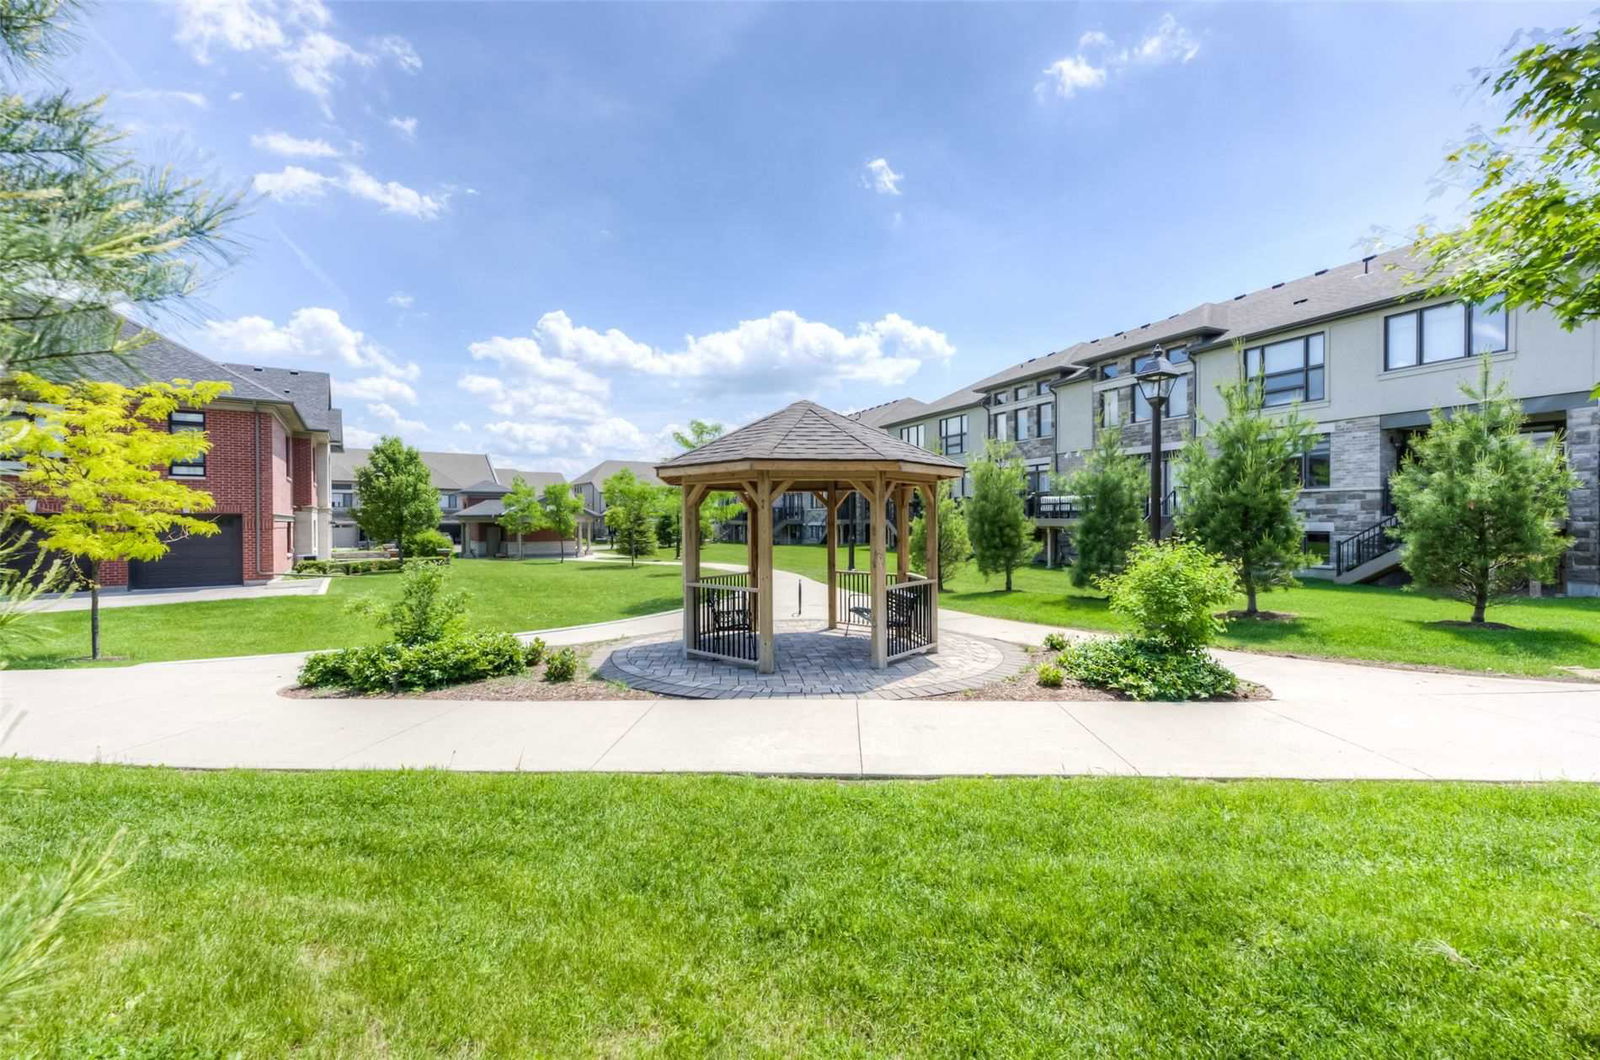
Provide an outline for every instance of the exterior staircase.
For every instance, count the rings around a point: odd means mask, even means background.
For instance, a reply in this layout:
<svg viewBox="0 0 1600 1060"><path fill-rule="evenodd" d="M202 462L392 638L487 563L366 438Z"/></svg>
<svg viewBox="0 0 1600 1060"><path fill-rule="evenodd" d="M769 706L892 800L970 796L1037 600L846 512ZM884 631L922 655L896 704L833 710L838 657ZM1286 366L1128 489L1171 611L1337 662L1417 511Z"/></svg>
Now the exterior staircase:
<svg viewBox="0 0 1600 1060"><path fill-rule="evenodd" d="M1356 584L1371 581L1395 570L1400 564L1399 542L1390 533L1398 524L1398 517L1391 514L1355 534L1336 543L1334 550L1335 581L1340 584Z"/></svg>

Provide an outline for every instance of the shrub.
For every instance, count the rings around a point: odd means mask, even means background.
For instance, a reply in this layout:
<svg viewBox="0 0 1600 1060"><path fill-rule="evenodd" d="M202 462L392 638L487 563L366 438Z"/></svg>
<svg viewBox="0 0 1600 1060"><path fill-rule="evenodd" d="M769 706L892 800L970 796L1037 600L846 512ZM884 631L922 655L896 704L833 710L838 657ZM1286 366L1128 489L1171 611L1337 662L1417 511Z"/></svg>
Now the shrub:
<svg viewBox="0 0 1600 1060"><path fill-rule="evenodd" d="M542 638L536 637L524 646L524 658L526 666L530 668L537 666L544 660L548 650L547 646Z"/></svg>
<svg viewBox="0 0 1600 1060"><path fill-rule="evenodd" d="M1157 544L1145 542L1133 548L1125 572L1102 582L1110 595L1110 609L1131 624L1134 639L1174 652L1194 652L1212 641L1225 625L1213 612L1233 600L1239 587L1235 569L1223 560L1190 542L1173 541Z"/></svg>
<svg viewBox="0 0 1600 1060"><path fill-rule="evenodd" d="M545 665L545 680L555 682L565 682L573 680L577 675L579 663L577 653L568 646L550 655Z"/></svg>
<svg viewBox="0 0 1600 1060"><path fill-rule="evenodd" d="M454 543L448 535L439 530L430 528L419 532L406 539L403 547L406 558L424 558L439 557L442 553L447 560L449 553L454 551Z"/></svg>
<svg viewBox="0 0 1600 1060"><path fill-rule="evenodd" d="M397 643L408 646L434 642L460 635L465 620L466 598L463 593L449 593L444 590L445 569L443 565L425 560L405 561L400 598L382 610L369 601L357 601L347 610L374 618L379 625L391 629Z"/></svg>
<svg viewBox="0 0 1600 1060"><path fill-rule="evenodd" d="M314 654L307 659L300 672L299 682L306 687L339 687L361 692L425 691L454 684L519 673L525 669L523 647L513 634L500 632L480 632L412 645L393 643Z"/></svg>
<svg viewBox="0 0 1600 1060"><path fill-rule="evenodd" d="M1042 641L1044 649L1051 651L1058 652L1066 648L1070 642L1064 634L1053 632L1046 635Z"/></svg>
<svg viewBox="0 0 1600 1060"><path fill-rule="evenodd" d="M1238 678L1200 649L1175 651L1160 643L1132 638L1086 641L1068 648L1058 660L1067 674L1088 685L1118 691L1136 700L1185 700L1206 699L1237 692Z"/></svg>
<svg viewBox="0 0 1600 1060"><path fill-rule="evenodd" d="M292 568L292 572L298 574L328 575L333 572L334 564L330 561L310 559L297 561Z"/></svg>
<svg viewBox="0 0 1600 1060"><path fill-rule="evenodd" d="M1041 687L1050 688L1058 688L1062 686L1064 678L1062 668L1052 664L1043 664L1038 669L1038 683Z"/></svg>

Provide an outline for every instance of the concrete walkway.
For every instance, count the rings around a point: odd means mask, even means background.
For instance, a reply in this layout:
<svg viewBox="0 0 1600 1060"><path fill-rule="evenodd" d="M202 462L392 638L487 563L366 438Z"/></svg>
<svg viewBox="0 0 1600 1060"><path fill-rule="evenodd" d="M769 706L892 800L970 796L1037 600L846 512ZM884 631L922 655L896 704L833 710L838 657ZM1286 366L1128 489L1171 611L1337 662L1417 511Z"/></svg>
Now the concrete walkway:
<svg viewBox="0 0 1600 1060"><path fill-rule="evenodd" d="M443 768L463 770L717 771L854 777L971 774L1134 774L1159 776L1530 780L1600 780L1600 685L1454 675L1221 651L1225 664L1275 692L1269 701L1196 704L870 700L508 702L431 700L311 700L282 698L275 690L292 683L302 655L288 655L152 664L113 669L0 672L0 701L14 718L6 752L39 758L198 767L319 768ZM539 633L552 644L576 644L678 629L681 617L672 613ZM943 628L1010 643L1037 644L1049 628L942 610ZM806 597L803 614L823 605L822 586L779 571L779 599Z"/></svg>
<svg viewBox="0 0 1600 1060"><path fill-rule="evenodd" d="M123 591L101 591L100 608L134 607L224 600L273 598L287 596L316 596L326 594L330 581L328 577L278 578L259 584ZM90 597L85 591L65 596L47 595L28 605L27 610L46 612L84 611L90 609Z"/></svg>

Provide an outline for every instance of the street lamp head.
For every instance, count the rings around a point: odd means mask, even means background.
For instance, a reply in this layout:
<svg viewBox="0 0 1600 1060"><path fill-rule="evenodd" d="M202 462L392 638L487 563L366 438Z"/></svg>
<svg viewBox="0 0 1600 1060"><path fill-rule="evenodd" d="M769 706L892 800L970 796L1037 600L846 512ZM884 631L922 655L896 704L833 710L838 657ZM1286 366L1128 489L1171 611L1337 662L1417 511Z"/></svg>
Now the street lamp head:
<svg viewBox="0 0 1600 1060"><path fill-rule="evenodd" d="M1135 378L1142 394L1148 402L1164 401L1169 397L1178 374L1172 364L1165 356L1162 348L1158 344L1148 358L1144 359L1146 367L1136 372Z"/></svg>

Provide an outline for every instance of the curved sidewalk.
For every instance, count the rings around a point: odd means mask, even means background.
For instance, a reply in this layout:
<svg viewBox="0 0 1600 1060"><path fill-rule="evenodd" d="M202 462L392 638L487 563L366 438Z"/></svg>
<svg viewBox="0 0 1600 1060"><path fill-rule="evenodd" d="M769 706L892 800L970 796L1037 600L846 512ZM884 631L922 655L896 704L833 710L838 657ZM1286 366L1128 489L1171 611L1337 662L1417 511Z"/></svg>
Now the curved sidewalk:
<svg viewBox="0 0 1600 1060"><path fill-rule="evenodd" d="M736 772L854 777L978 774L1127 774L1200 777L1371 778L1505 780L1600 779L1600 686L1435 673L1221 651L1229 667L1274 691L1272 700L1235 703L1021 702L838 699L531 702L283 698L276 690L293 682L302 654L145 664L126 668L0 672L0 704L12 713L0 723L5 753L47 759L218 768L438 768L467 770ZM575 644L677 629L679 611L540 633L550 643ZM944 628L1011 643L1038 644L1048 627L941 610ZM805 615L825 599L816 583L781 571L778 590Z"/></svg>

